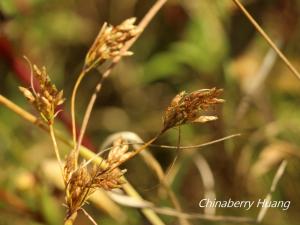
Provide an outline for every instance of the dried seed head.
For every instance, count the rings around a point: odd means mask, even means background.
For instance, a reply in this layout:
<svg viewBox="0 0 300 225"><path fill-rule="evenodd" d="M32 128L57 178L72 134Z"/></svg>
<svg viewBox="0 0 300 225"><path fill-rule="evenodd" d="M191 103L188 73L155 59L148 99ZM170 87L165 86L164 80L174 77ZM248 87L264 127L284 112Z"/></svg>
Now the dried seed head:
<svg viewBox="0 0 300 225"><path fill-rule="evenodd" d="M113 169L111 170L107 170L101 171L101 170L97 172L93 180L92 184L92 188L96 189L97 188L101 188L105 190L111 190L116 188L120 188L125 182L122 178L122 177L126 172L126 170Z"/></svg>
<svg viewBox="0 0 300 225"><path fill-rule="evenodd" d="M111 190L115 188L119 188L126 182L121 178L127 170L120 170L116 168L119 163L125 161L129 156L128 147L127 142L120 138L114 142L114 146L110 151L107 157L106 161L107 166L103 168L98 165L90 166L84 162L77 168L74 162L75 152L73 151L70 152L66 159L66 163L64 169L64 177L66 188L66 203L68 207L68 215L71 215L79 210L87 200L92 193L99 188L107 190Z"/></svg>
<svg viewBox="0 0 300 225"><path fill-rule="evenodd" d="M75 166L76 159L75 161L76 156L75 155L75 151L71 151L67 156L65 162L65 164L63 172L63 176L65 183L68 183L71 178L73 171L77 170L76 169L76 164Z"/></svg>
<svg viewBox="0 0 300 225"><path fill-rule="evenodd" d="M204 111L217 104L225 102L217 97L222 93L222 89L211 88L213 89L204 89L196 91L190 93L182 92L175 96L166 110L163 117L164 126L164 130L174 127L182 125L188 123L200 122L202 123L218 119L216 116L207 116L201 115L201 111Z"/></svg>
<svg viewBox="0 0 300 225"><path fill-rule="evenodd" d="M30 103L34 106L41 116L48 124L52 124L54 119L57 113L57 107L62 104L63 104L64 100L63 95L63 91L58 91L55 85L51 83L50 78L46 71L46 69L44 66L41 71L35 64L33 67L33 75L38 82L38 91L33 87L29 88L19 87L19 89Z"/></svg>
<svg viewBox="0 0 300 225"><path fill-rule="evenodd" d="M75 212L81 208L81 207L85 202L88 197L93 191L93 189L91 189L91 185L92 181L93 178L88 170L88 168L82 164L77 170L71 171L63 177L68 177L68 180L66 180L66 186L65 190L66 194L65 196L66 198L66 203L68 207L68 214L71 215Z"/></svg>
<svg viewBox="0 0 300 225"><path fill-rule="evenodd" d="M121 162L123 162L127 160L130 157L131 153L132 152L128 152L128 145L127 141L121 138L119 138L113 143L113 147L110 151L107 158L107 161L111 168L112 167L113 167Z"/></svg>
<svg viewBox="0 0 300 225"><path fill-rule="evenodd" d="M117 56L120 56L120 51L128 41L136 36L140 32L138 28L134 25L136 18L131 18L126 20L119 25L115 26L104 24L101 29L93 44L88 52L86 56L85 63L85 68L92 68L97 66L101 64L106 60L111 59ZM132 55L132 52L127 51L122 55L127 56Z"/></svg>

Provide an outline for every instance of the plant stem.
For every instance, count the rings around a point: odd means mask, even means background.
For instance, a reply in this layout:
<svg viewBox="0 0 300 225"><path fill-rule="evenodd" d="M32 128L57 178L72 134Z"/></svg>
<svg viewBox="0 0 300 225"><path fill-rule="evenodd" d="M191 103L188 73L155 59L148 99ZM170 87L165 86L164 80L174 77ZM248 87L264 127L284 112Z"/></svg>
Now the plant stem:
<svg viewBox="0 0 300 225"><path fill-rule="evenodd" d="M39 126L40 127L45 130L48 130L48 128L45 124L40 122L36 117L26 111L22 108L17 105L13 102L8 99L2 95L0 95L0 103L2 104L20 116L24 119L34 124Z"/></svg>
<svg viewBox="0 0 300 225"><path fill-rule="evenodd" d="M73 225L77 217L77 212L74 213L65 220L64 225Z"/></svg>
<svg viewBox="0 0 300 225"><path fill-rule="evenodd" d="M83 121L81 127L80 132L77 143L75 146L76 157L77 156L79 155L79 149L81 145L88 123L93 107L95 102L97 98L97 96L100 91L102 87L102 84L106 77L102 76L95 89L93 95L92 95L87 107L86 111L84 115Z"/></svg>
<svg viewBox="0 0 300 225"><path fill-rule="evenodd" d="M76 96L78 89L79 86L82 80L86 74L87 72L86 70L82 70L79 75L77 79L74 87L72 92L71 101L71 111L72 129L73 145L75 148L76 144L77 135L76 126L75 109Z"/></svg>
<svg viewBox="0 0 300 225"><path fill-rule="evenodd" d="M262 36L267 42L274 50L278 55L281 59L295 76L300 80L300 74L297 70L291 63L277 46L256 21L242 4L239 0L232 0L243 13L252 24L255 28Z"/></svg>
<svg viewBox="0 0 300 225"><path fill-rule="evenodd" d="M177 161L178 159L180 149L181 141L181 128L182 127L178 126L178 139L176 153L175 153L176 155L168 171L169 172L170 172ZM177 211L182 212L182 208L177 198L176 197L175 193L172 190L169 194L170 197L172 202L173 202L174 206ZM180 224L183 225L190 225L189 221L186 218L182 217L179 216L178 219Z"/></svg>
<svg viewBox="0 0 300 225"><path fill-rule="evenodd" d="M50 124L49 127L50 134L53 144L54 149L56 156L57 159L61 170L62 175L63 177L63 168L61 158L60 156L58 147L55 135L54 130L53 124Z"/></svg>

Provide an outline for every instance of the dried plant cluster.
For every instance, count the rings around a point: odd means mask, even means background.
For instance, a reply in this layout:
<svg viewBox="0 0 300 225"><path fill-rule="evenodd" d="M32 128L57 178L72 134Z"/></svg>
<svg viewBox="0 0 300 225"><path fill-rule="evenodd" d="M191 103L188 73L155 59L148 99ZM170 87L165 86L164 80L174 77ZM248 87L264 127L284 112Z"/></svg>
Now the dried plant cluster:
<svg viewBox="0 0 300 225"><path fill-rule="evenodd" d="M138 154L157 139L158 137L169 129L175 127L188 123L201 122L206 122L216 120L217 116L205 116L203 112L216 105L224 102L223 99L218 98L223 90L215 88L199 90L190 93L182 92L175 96L165 111L163 117L163 127L158 135L134 151L128 151L128 144L125 140L119 139L114 143L106 158L102 161L100 165L92 164L93 160L79 162L78 150L80 143L76 143L76 138L73 137L74 142L74 146L66 158L64 166L62 165L53 127L54 119L58 112L57 107L64 103L63 91L58 91L56 87L51 82L45 68L41 70L34 65L33 68L33 76L37 81L39 85L36 91L33 85L33 78L31 88L19 87L23 94L36 109L44 120L49 126L52 139L56 155L60 165L65 186L65 198L67 209L67 213L65 221L65 225L70 225L74 223L78 212L87 201L90 195L98 189L110 190L121 187L125 183L123 176L126 170L120 170L118 167L128 160ZM136 18L129 18L119 25L114 27L110 25L104 24L86 56L84 67L85 73L91 69L97 67L107 60L124 55L130 55L133 53L126 51L122 54L123 48L127 42L133 39L140 32L134 24ZM77 88L80 82L75 85Z"/></svg>
<svg viewBox="0 0 300 225"><path fill-rule="evenodd" d="M118 168L125 162L141 152L160 137L164 133L170 129L192 123L203 123L219 119L214 115L207 115L209 110L219 104L225 101L219 97L224 90L215 88L198 90L190 93L184 91L176 95L163 113L163 124L162 128L154 138L129 152L129 144L121 138L115 141L112 147L105 158L99 163L98 155L88 161L81 161L78 154L85 128L80 130L79 138L77 143L77 136L75 116L75 98L77 90L83 78L90 70L98 67L107 62L111 64L102 70L101 82L107 77L114 65L116 65L122 56L129 56L133 54L128 49L138 36L140 32L144 29L161 7L165 4L166 0L157 0L153 7L148 12L138 26L135 25L136 18L129 18L117 26L113 26L106 23L103 25L92 45L86 54L84 64L81 72L78 77L72 93L71 104L71 109L73 141L72 151L67 155L64 165L61 161L54 130L54 119L60 111L60 107L64 102L63 91L59 91L51 81L45 67L41 69L29 62L31 67L31 84L30 88L18 87L26 98L34 107L38 112L42 120L43 129L47 125L49 129L44 129L50 133L55 151L61 170L65 186L65 200L67 208L67 212L65 220L65 225L73 225L76 219L78 210L83 209L84 204L88 201L90 195L100 188L109 191L116 188L121 188L125 182L123 175L126 173L126 168L122 170ZM275 51L295 76L300 79L299 73L280 50L238 0L233 0L240 10ZM36 123L37 118L8 101L0 95L1 103L12 109L24 118L32 123ZM234 220L234 218L216 217L214 221L220 221L224 218L224 222L232 221L239 222L260 223L266 213L267 208L260 210L257 220L244 220L247 218L242 218ZM271 199L271 195L276 188L277 184L285 169L286 165L285 159L281 164L272 182L271 190L265 199ZM181 209L175 206L177 216L181 219L189 215L181 212ZM87 107L87 111L84 115L88 118L82 123L86 125L93 107L93 102L91 108ZM102 83L97 83L92 99L99 93ZM180 131L179 129L178 146L166 146L180 150L185 148L180 146ZM212 218L212 217L200 214L199 218ZM84 211L95 225L97 223ZM195 213L189 218L196 218ZM184 222L181 224L188 224L188 222ZM159 220L157 224L161 224Z"/></svg>
<svg viewBox="0 0 300 225"><path fill-rule="evenodd" d="M99 33L91 47L86 56L85 63L85 68L89 69L90 68L95 67L102 64L105 60L112 59L115 57L120 56L121 50L128 41L137 36L140 31L134 24L137 18L129 18L123 22L119 25L115 26L109 25L106 23L103 25ZM133 54L133 53L129 51L125 51L121 56L129 56Z"/></svg>
<svg viewBox="0 0 300 225"><path fill-rule="evenodd" d="M222 89L213 88L211 89L204 89L195 91L191 93L187 93L184 91L175 96L166 110L163 117L164 125L164 130L174 127L182 125L188 123L193 123L198 122L202 123L215 120L218 118L215 116L206 116L202 114L202 112L208 110L210 107L224 102L224 100L218 98L222 92Z"/></svg>
<svg viewBox="0 0 300 225"><path fill-rule="evenodd" d="M128 152L128 147L127 142L119 138L114 144L107 157L106 161L101 164L100 166L95 164L89 167L89 162L82 162L76 170L74 163L74 154L71 154L67 157L66 162L64 169L64 178L66 190L66 202L68 210L67 218L72 218L75 213L85 204L89 196L95 191L99 188L106 190L110 190L121 187L121 185L125 183L122 177L127 170L120 170L115 167L120 163L124 161L132 153Z"/></svg>
<svg viewBox="0 0 300 225"><path fill-rule="evenodd" d="M47 73L46 69L44 66L41 71L36 65L33 65L33 75L38 83L38 90L35 89L33 82L30 88L19 87L20 90L26 98L35 108L40 114L43 120L48 124L52 124L55 117L59 111L57 111L58 106L63 104L65 100L63 97L63 91L58 91L55 85L51 83L50 77Z"/></svg>

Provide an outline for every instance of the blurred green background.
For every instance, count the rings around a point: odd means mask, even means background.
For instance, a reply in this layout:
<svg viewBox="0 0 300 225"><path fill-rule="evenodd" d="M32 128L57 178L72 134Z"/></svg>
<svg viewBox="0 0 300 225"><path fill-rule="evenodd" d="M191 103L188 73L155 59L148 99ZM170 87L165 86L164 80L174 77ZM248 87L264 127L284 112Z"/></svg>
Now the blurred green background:
<svg viewBox="0 0 300 225"><path fill-rule="evenodd" d="M185 125L181 130L181 146L199 144L236 133L244 135L227 141L202 148L179 151L176 165L170 174L170 182L185 212L204 213L197 205L207 191L199 171L197 158L201 154L213 174L214 191L218 200L258 200L267 194L279 163L284 159L288 159L288 166L273 196L274 200L291 200L291 206L286 212L279 209L269 209L262 224L299 224L300 214L300 148L300 83L286 67L230 0L210 0L169 0L132 48L134 55L123 59L106 81L97 101L88 127L87 136L97 151L108 135L122 131L133 131L147 141L158 132L162 124L162 114L172 98L182 90L190 91L214 87L223 88L226 103L216 109L219 120L205 124ZM0 93L31 112L35 112L18 91L18 86L23 85L22 70L29 70L21 56L25 55L39 66L45 65L54 83L63 90L67 99L64 112L69 115L70 97L73 86L83 64L85 55L103 23L117 24L134 15L139 21L155 1L148 0L1 0L0 45ZM64 195L50 179L51 171L43 169L54 156L49 136L0 105L0 225L13 224L62 224L65 210L63 206ZM299 23L300 0L246 0L242 2L296 67L300 69L300 27ZM138 156L126 164L128 178L143 197L159 206L171 206L156 177ZM99 76L98 71L92 71L83 81L77 99L77 114L79 122L82 117L87 103ZM172 150L153 148L152 152L166 171L177 153ZM150 224L136 209L120 206L126 217L123 224ZM86 207L99 224L120 224L116 220L92 204ZM255 218L260 209L254 207L250 210L228 208L215 211L219 215L247 216ZM177 130L173 129L161 137L157 144L177 145ZM70 133L63 123L58 120L55 125L70 139ZM179 224L176 218L162 216L166 224ZM76 224L89 224L85 216L81 214ZM213 224L207 221L192 220L190 224ZM19 70L14 60L24 63ZM68 148L60 143L61 150L67 152ZM214 224L230 224L222 221Z"/></svg>

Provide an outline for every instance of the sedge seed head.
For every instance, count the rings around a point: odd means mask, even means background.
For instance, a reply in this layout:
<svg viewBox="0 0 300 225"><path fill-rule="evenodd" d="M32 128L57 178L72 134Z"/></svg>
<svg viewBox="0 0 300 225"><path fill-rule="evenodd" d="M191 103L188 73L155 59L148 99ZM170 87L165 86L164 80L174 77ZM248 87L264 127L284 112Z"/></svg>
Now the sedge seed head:
<svg viewBox="0 0 300 225"><path fill-rule="evenodd" d="M218 98L222 92L222 89L213 88L211 89L204 89L195 91L190 93L182 92L175 96L165 111L163 116L164 130L165 130L188 123L202 122L202 123L218 119L216 116L206 116L201 113L207 110L212 107L225 101L222 99Z"/></svg>
<svg viewBox="0 0 300 225"><path fill-rule="evenodd" d="M121 56L121 50L128 41L137 36L140 32L138 28L134 24L137 18L129 18L124 21L120 24L116 26L109 25L106 23L103 25L93 44L89 50L86 56L85 63L84 67L90 69L98 66L102 64L106 60L113 59L114 57ZM129 56L133 54L132 52L128 51L123 53L123 56Z"/></svg>
<svg viewBox="0 0 300 225"><path fill-rule="evenodd" d="M35 65L33 65L33 77L37 80L38 84L37 90L32 86L31 88L19 87L19 89L25 97L35 108L40 114L42 119L49 124L53 123L54 119L58 112L57 108L64 103L65 99L63 97L63 91L58 91L55 85L51 81L49 76L44 66L41 70Z"/></svg>
<svg viewBox="0 0 300 225"><path fill-rule="evenodd" d="M120 188L125 182L122 177L127 170L121 170L117 168L118 163L125 161L129 156L128 147L127 142L122 139L117 139L114 143L112 148L108 154L106 158L106 166L101 168L101 165L96 165L90 166L83 161L77 168L74 162L75 153L73 149L67 156L65 165L64 170L64 178L66 189L65 188L66 196L66 204L68 208L68 215L71 215L79 210L86 202L91 194L95 191L100 188L106 190L111 190L116 188Z"/></svg>

